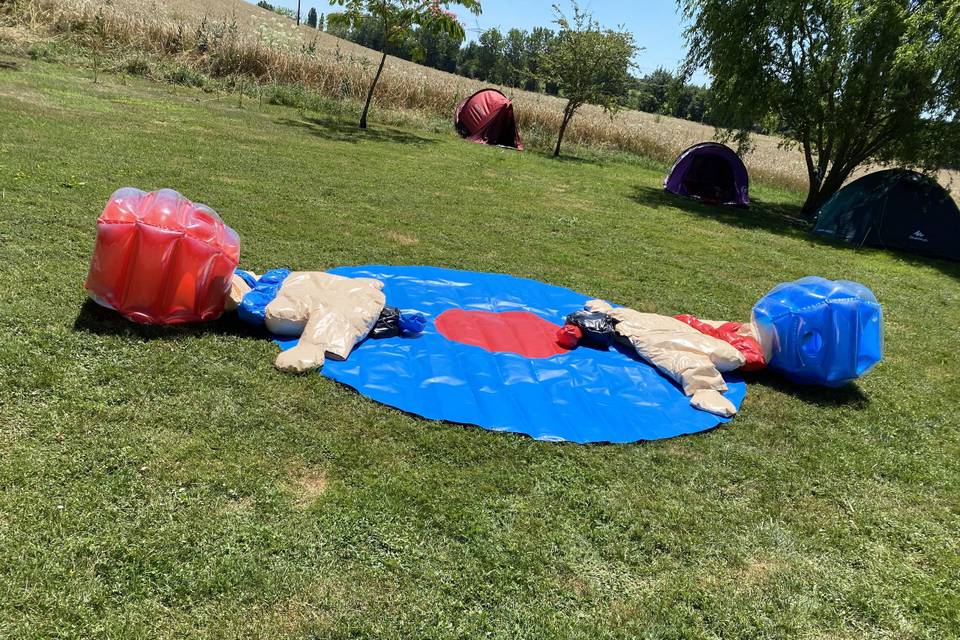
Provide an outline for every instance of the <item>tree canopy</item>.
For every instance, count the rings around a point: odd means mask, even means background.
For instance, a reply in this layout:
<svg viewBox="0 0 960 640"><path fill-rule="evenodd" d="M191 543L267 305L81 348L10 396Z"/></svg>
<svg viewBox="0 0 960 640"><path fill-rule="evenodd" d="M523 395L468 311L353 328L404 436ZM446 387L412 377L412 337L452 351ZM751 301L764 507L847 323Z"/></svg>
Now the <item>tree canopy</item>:
<svg viewBox="0 0 960 640"><path fill-rule="evenodd" d="M867 163L894 163L928 169L955 163L959 152L957 118L960 113L960 3L954 1L918 0L678 0L689 23L687 72L703 67L712 77L713 114L731 127L729 136L748 146L751 132L761 125L776 131L805 154L810 186L804 210L811 217L858 167Z"/></svg>
<svg viewBox="0 0 960 640"><path fill-rule="evenodd" d="M330 0L331 5L338 5L344 8L344 12L332 14L327 18L328 24L340 28L358 28L370 23L367 18L372 17L382 36L382 56L377 70L369 88L359 125L362 129L367 127L367 117L376 86L382 73L386 59L388 47L395 46L413 38L415 33L443 34L461 43L465 36L463 27L454 13L448 9L453 2L445 0ZM477 15L481 12L480 0L457 0L456 4ZM412 51L414 60L421 61L427 52L417 43Z"/></svg>
<svg viewBox="0 0 960 640"><path fill-rule="evenodd" d="M563 97L567 100L554 155L559 156L564 135L568 125L579 108L588 103L597 105L608 111L614 111L620 108L631 78L629 72L632 59L637 50L632 33L603 28L573 1L573 18L568 18L555 6L559 31L541 58L543 73L557 84Z"/></svg>
<svg viewBox="0 0 960 640"><path fill-rule="evenodd" d="M512 28L505 34L495 26L480 33L476 39L463 43L443 33L434 33L416 29L411 38L387 45L386 50L391 55L408 60L414 60L413 50L417 48L424 53L419 63L441 70L490 83L556 95L559 89L555 83L544 77L540 61L556 37L555 31L546 27L535 27L530 30ZM659 68L647 74L631 78L622 105L627 108L712 124L718 124L711 111L711 97L708 88L687 83L684 78L666 69ZM383 52L385 46L382 27L377 19L368 15L356 26L330 26L330 33L369 48Z"/></svg>

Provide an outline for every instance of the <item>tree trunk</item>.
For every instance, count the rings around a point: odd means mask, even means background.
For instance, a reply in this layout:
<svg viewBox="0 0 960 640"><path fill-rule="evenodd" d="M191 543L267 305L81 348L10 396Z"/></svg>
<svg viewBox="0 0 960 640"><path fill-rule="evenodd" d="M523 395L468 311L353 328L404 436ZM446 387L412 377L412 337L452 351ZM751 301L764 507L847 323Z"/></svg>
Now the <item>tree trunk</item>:
<svg viewBox="0 0 960 640"><path fill-rule="evenodd" d="M812 221L822 205L824 204L826 199L822 195L822 190L820 185L811 182L806 199L802 207L801 211L803 215L808 221Z"/></svg>
<svg viewBox="0 0 960 640"><path fill-rule="evenodd" d="M300 0L298 0L297 5L296 22L297 26L300 26L301 22L301 4Z"/></svg>
<svg viewBox="0 0 960 640"><path fill-rule="evenodd" d="M387 55L384 50L377 72L369 88L364 108L360 119L359 126L360 129L366 129L368 113L374 93L375 88L381 76L385 63Z"/></svg>
<svg viewBox="0 0 960 640"><path fill-rule="evenodd" d="M559 157L562 143L568 125L574 114L575 107L572 108L572 104L569 100L564 110L563 118L554 153L554 157Z"/></svg>
<svg viewBox="0 0 960 640"><path fill-rule="evenodd" d="M819 210L843 185L849 175L850 171L846 170L837 170L831 169L827 176L820 182L811 179L806 200L802 207L802 213L808 221L812 221L815 217Z"/></svg>

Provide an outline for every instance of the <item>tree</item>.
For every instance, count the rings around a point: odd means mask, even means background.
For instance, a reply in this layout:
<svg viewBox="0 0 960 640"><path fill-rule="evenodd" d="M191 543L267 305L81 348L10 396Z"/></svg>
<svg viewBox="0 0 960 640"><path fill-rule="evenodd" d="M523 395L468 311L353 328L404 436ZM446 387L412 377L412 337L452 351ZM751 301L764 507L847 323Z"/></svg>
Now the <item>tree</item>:
<svg viewBox="0 0 960 640"><path fill-rule="evenodd" d="M450 72L456 72L457 57L460 49L461 41L457 40L445 33L417 29L416 40L424 54L421 63L428 66Z"/></svg>
<svg viewBox="0 0 960 640"><path fill-rule="evenodd" d="M400 42L394 43L393 46L387 40L382 21L373 16L367 15L354 23L350 28L349 34L349 39L365 47L395 55L398 53Z"/></svg>
<svg viewBox="0 0 960 640"><path fill-rule="evenodd" d="M275 11L275 10L274 6L269 3L265 0L260 0L257 4L258 7L263 8L269 11Z"/></svg>
<svg viewBox="0 0 960 640"><path fill-rule="evenodd" d="M638 79L637 84L636 97L634 104L638 110L650 113L665 114L670 96L671 90L676 80L671 72L659 67L652 72Z"/></svg>
<svg viewBox="0 0 960 640"><path fill-rule="evenodd" d="M637 50L632 33L601 28L591 15L580 9L576 2L572 2L573 18L569 20L555 4L559 32L542 60L542 67L546 76L556 82L563 97L567 100L554 154L559 157L564 134L570 122L579 108L588 103L599 105L607 112L613 112L619 109L621 99L627 91L631 61Z"/></svg>
<svg viewBox="0 0 960 640"><path fill-rule="evenodd" d="M321 13L319 16L317 24L317 29L323 31L325 27L325 14Z"/></svg>
<svg viewBox="0 0 960 640"><path fill-rule="evenodd" d="M471 78L479 78L478 68L479 50L479 45L474 42L470 42L461 49L457 57L456 73L463 76Z"/></svg>
<svg viewBox="0 0 960 640"><path fill-rule="evenodd" d="M685 119L697 122L704 122L707 120L710 101L710 95L708 89L701 86L689 85L685 85L682 90L680 102L681 106L676 113L676 117L681 117Z"/></svg>
<svg viewBox="0 0 960 640"><path fill-rule="evenodd" d="M526 87L529 90L540 90L542 72L541 63L544 56L551 46L555 36L553 31L544 27L533 27L527 38L527 49L525 54L529 76ZM549 82L543 86L543 91L552 94L557 94L555 83Z"/></svg>
<svg viewBox="0 0 960 640"><path fill-rule="evenodd" d="M479 44L477 64L477 73L479 78L485 81L495 83L503 83L502 72L505 67L503 63L503 37L498 28L490 28L481 33L479 39Z"/></svg>
<svg viewBox="0 0 960 640"><path fill-rule="evenodd" d="M296 22L297 26L299 26L301 21L301 4L300 0L298 0L297 4L296 15Z"/></svg>
<svg viewBox="0 0 960 640"><path fill-rule="evenodd" d="M802 211L811 218L858 167L866 163L897 163L929 169L957 160L957 140L943 140L944 130L955 134L960 108L960 8L955 1L915 0L677 0L689 23L687 73L702 67L713 77L711 115L729 127L726 136L748 147L751 129L765 122L784 137L785 143L803 149L810 187Z"/></svg>
<svg viewBox="0 0 960 640"><path fill-rule="evenodd" d="M381 20L384 43L401 43L411 38L415 29L424 29L430 31L443 32L460 41L464 40L465 34L463 28L453 13L449 11L450 1L446 0L330 0L331 5L338 5L344 7L344 12L328 16L328 23L339 22L355 25L361 22L366 14ZM367 117L376 86L381 76L387 57L386 45L384 47L380 62L369 88L359 124L360 129L367 129ZM480 0L458 0L458 4L477 16L481 11ZM415 58L422 57L423 53L418 44L413 54Z"/></svg>
<svg viewBox="0 0 960 640"><path fill-rule="evenodd" d="M527 32L513 27L507 34L504 44L503 51L505 75L504 83L514 87L520 87L528 74L525 56L527 48Z"/></svg>
<svg viewBox="0 0 960 640"><path fill-rule="evenodd" d="M306 24L310 27L316 29L318 24L318 16L317 12L315 8L311 7L308 13Z"/></svg>

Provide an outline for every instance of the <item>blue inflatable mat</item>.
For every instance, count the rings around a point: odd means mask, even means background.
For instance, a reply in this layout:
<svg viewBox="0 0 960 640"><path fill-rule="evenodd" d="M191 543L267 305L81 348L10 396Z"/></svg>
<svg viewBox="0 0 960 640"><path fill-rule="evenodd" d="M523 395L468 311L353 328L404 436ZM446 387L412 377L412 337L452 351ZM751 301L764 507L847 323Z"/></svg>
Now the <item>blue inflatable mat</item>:
<svg viewBox="0 0 960 640"><path fill-rule="evenodd" d="M678 386L641 360L615 349L603 351L582 346L572 351L534 358L512 351L491 351L475 343L485 341L482 335L472 343L446 337L438 330L436 319L448 311L448 318L474 314L482 319L505 317L525 319L522 311L537 317L523 327L546 321L560 327L566 315L581 308L589 298L567 289L507 275L470 272L430 267L363 266L335 268L330 273L382 280L388 305L426 313L430 322L421 336L363 341L346 361L327 360L321 374L347 385L373 400L425 418L479 426L486 429L522 433L541 440L583 443L622 443L666 438L703 431L728 420L693 408ZM746 395L746 385L738 378L729 376L727 396L738 408ZM277 341L283 350L294 346L297 340ZM489 336L491 343L504 344L505 337Z"/></svg>

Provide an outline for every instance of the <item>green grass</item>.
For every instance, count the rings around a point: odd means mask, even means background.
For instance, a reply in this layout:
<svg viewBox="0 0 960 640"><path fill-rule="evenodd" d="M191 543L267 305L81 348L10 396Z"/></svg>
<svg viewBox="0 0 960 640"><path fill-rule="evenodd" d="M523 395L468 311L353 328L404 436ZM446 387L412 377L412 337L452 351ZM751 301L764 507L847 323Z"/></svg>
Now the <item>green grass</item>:
<svg viewBox="0 0 960 640"><path fill-rule="evenodd" d="M661 194L662 166L601 154L560 161L464 143L451 135L379 125L365 134L326 115L223 99L193 90L80 72L45 62L23 60L21 71L0 69L0 597L0 637L319 638L948 638L960 636L960 366L960 265L823 244L790 218L800 196L754 185L757 205L747 212L708 208ZM571 446L417 419L374 403L319 375L289 376L273 370L274 345L230 321L176 330L138 328L86 303L82 287L94 238L94 221L113 189L128 185L148 189L172 187L215 208L242 237L244 267L314 269L362 263L421 264L510 273L568 287L644 310L740 320L773 284L809 274L862 281L885 305L887 352L883 365L856 385L835 391L797 388L768 375L752 379L742 413L727 426L696 436L628 446Z"/></svg>

